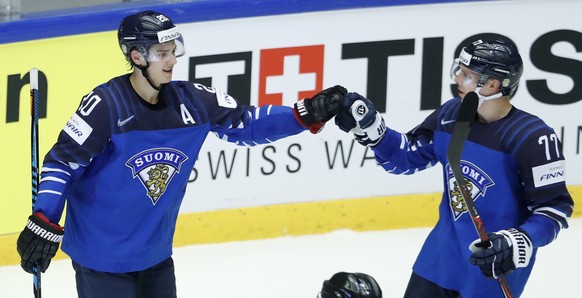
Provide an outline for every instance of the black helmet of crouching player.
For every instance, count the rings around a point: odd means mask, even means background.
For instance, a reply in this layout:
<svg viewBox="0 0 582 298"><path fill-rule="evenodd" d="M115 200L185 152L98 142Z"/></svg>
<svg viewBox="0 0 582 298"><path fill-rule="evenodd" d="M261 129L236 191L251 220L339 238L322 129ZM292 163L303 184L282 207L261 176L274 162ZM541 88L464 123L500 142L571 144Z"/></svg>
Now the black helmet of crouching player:
<svg viewBox="0 0 582 298"><path fill-rule="evenodd" d="M134 50L140 52L148 62L149 49L152 45L167 42L174 40L176 44L176 49L175 54L177 58L184 54L184 45L182 37L171 19L162 13L151 11L146 11L128 16L121 21L118 31L118 39L119 45L128 62L133 63L129 54Z"/></svg>
<svg viewBox="0 0 582 298"><path fill-rule="evenodd" d="M321 292L316 296L319 298L382 298L382 292L378 284L374 278L364 273L356 273L338 272L332 276L329 280L324 281Z"/></svg>
<svg viewBox="0 0 582 298"><path fill-rule="evenodd" d="M518 87L520 78L523 72L523 64L522 59L515 44L509 40L493 39L488 40L478 40L466 46L462 49L458 59L456 59L452 69L451 76L457 73L459 63L461 63L476 73L481 74L477 83L477 88L482 88L489 78L498 79L501 83L501 95L513 97Z"/></svg>

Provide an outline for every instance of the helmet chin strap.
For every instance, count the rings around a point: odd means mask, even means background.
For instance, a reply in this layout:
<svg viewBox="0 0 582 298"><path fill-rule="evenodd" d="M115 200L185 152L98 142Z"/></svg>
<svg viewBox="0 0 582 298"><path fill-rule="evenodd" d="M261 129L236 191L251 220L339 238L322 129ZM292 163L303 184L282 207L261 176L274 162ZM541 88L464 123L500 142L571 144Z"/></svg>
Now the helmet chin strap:
<svg viewBox="0 0 582 298"><path fill-rule="evenodd" d="M157 86L155 85L148 74L149 62L146 61L146 66L136 65L135 66L141 70L143 75L152 88L158 91L160 91L163 86L164 85Z"/></svg>
<svg viewBox="0 0 582 298"><path fill-rule="evenodd" d="M479 98L478 108L479 107L485 102L485 101L499 98L503 96L502 92L499 92L495 94L488 96L484 96L480 94L481 88L482 87L477 87L475 91L477 94Z"/></svg>

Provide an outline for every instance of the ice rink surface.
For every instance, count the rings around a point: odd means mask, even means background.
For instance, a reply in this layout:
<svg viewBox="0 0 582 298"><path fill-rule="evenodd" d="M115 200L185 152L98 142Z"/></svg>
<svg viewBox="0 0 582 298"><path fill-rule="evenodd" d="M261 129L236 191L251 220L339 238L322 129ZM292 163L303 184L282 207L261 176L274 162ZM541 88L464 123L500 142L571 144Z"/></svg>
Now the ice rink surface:
<svg viewBox="0 0 582 298"><path fill-rule="evenodd" d="M326 234L294 237L283 237L275 239L192 246L176 248L174 252L179 297L228 298L232 297L253 298L315 298L323 281L337 271L363 272L374 276L380 284L385 297L402 297L411 271L411 267L429 229L420 228L374 232L357 232L342 230ZM562 231L557 240L548 246L539 249L537 263L522 298L567 298L582 297L582 217L570 220L570 229ZM69 259L54 261L47 272L42 275L42 293L44 298L61 298L76 297L73 270ZM0 297L13 298L32 297L32 276L21 270L19 266L0 267Z"/></svg>

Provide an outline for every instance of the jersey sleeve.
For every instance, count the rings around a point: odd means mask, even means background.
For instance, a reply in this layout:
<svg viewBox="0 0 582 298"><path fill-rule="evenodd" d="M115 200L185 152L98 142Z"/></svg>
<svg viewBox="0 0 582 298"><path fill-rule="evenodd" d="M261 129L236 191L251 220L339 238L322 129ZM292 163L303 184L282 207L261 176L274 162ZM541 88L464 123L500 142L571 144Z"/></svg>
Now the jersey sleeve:
<svg viewBox="0 0 582 298"><path fill-rule="evenodd" d="M436 164L438 160L435 154L433 140L436 120L439 110L437 109L432 113L419 125L406 134L400 133L392 129L388 129L385 135L378 145L371 148L375 154L376 160L388 173L409 175L430 168Z"/></svg>
<svg viewBox="0 0 582 298"><path fill-rule="evenodd" d="M44 158L38 196L34 211L43 213L52 222L58 222L61 217L70 184L74 182L75 178L82 174L93 158L105 149L111 133L109 110L107 103L103 98L107 97L94 90L83 98L78 108L67 122L59 134L57 141L48 152Z"/></svg>
<svg viewBox="0 0 582 298"><path fill-rule="evenodd" d="M568 227L568 221L573 211L573 201L567 189L565 179L565 159L562 152L562 145L554 131L545 125L526 136L514 153L523 185L527 207L533 213L521 227L531 236L535 247L543 246L553 241L557 236L560 230Z"/></svg>
<svg viewBox="0 0 582 298"><path fill-rule="evenodd" d="M220 139L240 145L251 146L273 142L282 138L300 133L306 130L296 119L290 107L282 106L267 105L262 107L248 106L243 105L237 100L223 91L217 89L196 84L193 84L195 88L200 89L198 93L202 92L201 98L205 98L211 125L211 131L217 135Z"/></svg>

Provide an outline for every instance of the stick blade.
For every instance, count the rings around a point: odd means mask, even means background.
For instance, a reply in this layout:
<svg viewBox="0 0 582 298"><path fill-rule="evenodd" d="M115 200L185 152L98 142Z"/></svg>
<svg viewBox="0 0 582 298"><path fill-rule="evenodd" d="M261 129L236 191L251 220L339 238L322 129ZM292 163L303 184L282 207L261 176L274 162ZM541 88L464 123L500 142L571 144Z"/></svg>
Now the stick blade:
<svg viewBox="0 0 582 298"><path fill-rule="evenodd" d="M479 99L477 94L474 92L468 92L462 100L456 120L447 152L447 158L454 170L459 165L462 151L470 130L470 123L475 117L477 111Z"/></svg>
<svg viewBox="0 0 582 298"><path fill-rule="evenodd" d="M469 122L473 120L478 107L479 99L478 95L474 92L470 92L465 95L462 101L457 119L457 122Z"/></svg>

